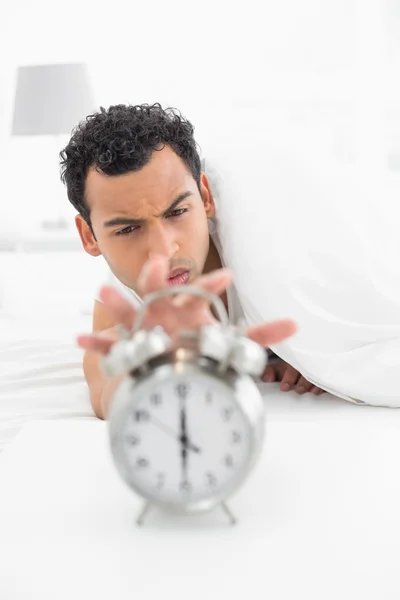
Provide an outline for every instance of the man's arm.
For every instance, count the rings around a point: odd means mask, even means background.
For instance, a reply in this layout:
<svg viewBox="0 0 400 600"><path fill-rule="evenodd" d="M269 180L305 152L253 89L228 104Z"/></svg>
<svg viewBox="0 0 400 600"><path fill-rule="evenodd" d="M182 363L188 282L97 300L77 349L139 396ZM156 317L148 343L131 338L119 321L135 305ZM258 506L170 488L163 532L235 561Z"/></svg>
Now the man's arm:
<svg viewBox="0 0 400 600"><path fill-rule="evenodd" d="M93 334L80 335L77 339L79 346L93 354L97 358L92 358L87 354L84 361L85 376L89 386L92 406L97 416L103 419L107 414L108 405L119 382L107 378L100 370L100 355L106 356L118 339L118 334L114 327L120 323L129 329L135 321L137 312L134 306L113 287L104 286L99 293L104 305L96 301L93 318ZM163 298L148 307L143 324L145 328L161 326L173 340L181 329L191 329L196 330L215 321L212 316L210 302L198 299L193 304L193 298L184 294L179 298ZM265 347L280 343L295 333L297 328L294 321L287 319L250 327L246 332L247 336L255 342ZM142 298L158 289L165 289L168 285L169 261L159 258L153 258L145 264L139 277ZM196 283L197 287L211 294L221 295L231 282L231 275L227 270L221 269L199 277Z"/></svg>
<svg viewBox="0 0 400 600"><path fill-rule="evenodd" d="M91 405L97 417L104 419L107 414L108 406L118 386L125 375L110 378L103 373L100 367L101 354L86 351L83 360L83 368L85 377L89 388ZM109 313L101 302L95 301L93 316L93 333L100 333L107 335L108 339L115 339L116 342L119 338L115 330L117 324L112 318Z"/></svg>

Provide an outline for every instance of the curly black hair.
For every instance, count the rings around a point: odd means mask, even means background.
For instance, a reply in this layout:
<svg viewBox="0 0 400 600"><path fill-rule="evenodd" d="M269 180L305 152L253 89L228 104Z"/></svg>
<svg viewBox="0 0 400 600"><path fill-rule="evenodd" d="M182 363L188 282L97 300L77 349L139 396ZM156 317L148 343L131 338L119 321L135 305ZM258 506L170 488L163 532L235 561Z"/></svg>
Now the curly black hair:
<svg viewBox="0 0 400 600"><path fill-rule="evenodd" d="M67 187L67 198L92 229L90 218L90 210L85 199L85 182L89 168L93 167L107 175L118 175L140 170L149 162L154 151L159 150L168 144L183 160L200 188L201 163L198 148L193 136L194 128L190 122L182 117L179 111L173 108L163 109L160 103L152 104L110 106L107 110L101 107L99 112L90 115L73 130L69 143L60 153L61 180Z"/></svg>

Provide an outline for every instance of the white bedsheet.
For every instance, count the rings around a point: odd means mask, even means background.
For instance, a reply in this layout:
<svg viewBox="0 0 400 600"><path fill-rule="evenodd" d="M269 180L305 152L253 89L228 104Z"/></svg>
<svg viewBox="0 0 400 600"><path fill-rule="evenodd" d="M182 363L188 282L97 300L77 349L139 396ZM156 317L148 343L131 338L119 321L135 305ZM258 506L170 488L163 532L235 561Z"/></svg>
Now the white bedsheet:
<svg viewBox="0 0 400 600"><path fill-rule="evenodd" d="M94 300L100 286L105 280L106 264L101 257L93 258L82 250L71 252L0 252L0 450L11 441L25 423L39 419L94 419L82 367L82 351L75 343L76 334L91 331Z"/></svg>
<svg viewBox="0 0 400 600"><path fill-rule="evenodd" d="M75 337L77 333L91 331L91 316L79 317L42 319L33 323L29 317L0 318L0 451L9 444L25 424L33 421L47 419L96 419L90 405L88 390L84 377L82 366L82 352L76 344ZM287 394L279 392L278 384L262 384L262 393L269 393L268 411L277 418L286 419L296 413L298 419L370 419L375 423L379 420L389 421L400 428L400 412L386 409L354 405L328 394L317 397L309 394L300 397L293 392Z"/></svg>
<svg viewBox="0 0 400 600"><path fill-rule="evenodd" d="M65 319L53 316L48 320L42 317L34 322L32 318L19 315L12 317L0 317L0 451L6 446L26 423L40 419L95 419L90 405L89 396L82 368L82 350L75 344L75 334L92 330L90 316Z"/></svg>

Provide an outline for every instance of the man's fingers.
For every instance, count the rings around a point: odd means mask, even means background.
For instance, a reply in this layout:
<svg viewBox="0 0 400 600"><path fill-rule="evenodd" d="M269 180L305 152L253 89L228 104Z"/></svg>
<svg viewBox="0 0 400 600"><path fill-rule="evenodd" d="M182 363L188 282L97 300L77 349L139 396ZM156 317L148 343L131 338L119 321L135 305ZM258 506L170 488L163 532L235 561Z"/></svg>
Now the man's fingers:
<svg viewBox="0 0 400 600"><path fill-rule="evenodd" d="M270 383L275 382L276 378L276 374L275 369L273 365L271 365L266 367L262 376L262 381Z"/></svg>
<svg viewBox="0 0 400 600"><path fill-rule="evenodd" d="M115 340L103 337L99 334L95 334L89 335L84 334L77 337L77 343L82 349L91 351L99 353L105 356L110 351L115 342Z"/></svg>
<svg viewBox="0 0 400 600"><path fill-rule="evenodd" d="M219 296L228 288L232 281L232 274L226 269L221 269L207 275L203 275L194 282L195 287L199 288L213 294ZM190 307L194 309L195 305L204 301L203 299L187 294L182 294L175 297L173 303L175 307L183 307L187 308Z"/></svg>
<svg viewBox="0 0 400 600"><path fill-rule="evenodd" d="M248 337L254 341L265 347L279 343L292 336L297 330L297 326L295 322L291 320L281 320L249 328L247 332Z"/></svg>
<svg viewBox="0 0 400 600"><path fill-rule="evenodd" d="M161 258L155 258L146 262L138 278L138 287L142 297L146 295L163 289L167 286L168 270L168 262Z"/></svg>
<svg viewBox="0 0 400 600"><path fill-rule="evenodd" d="M293 335L298 330L295 322L291 320L282 320L250 328L247 332L248 337L254 341L266 347L280 342ZM298 372L290 366L288 366L283 376L280 388L283 391L289 391L296 382L299 376Z"/></svg>
<svg viewBox="0 0 400 600"><path fill-rule="evenodd" d="M312 389L313 385L312 383L308 381L305 377L301 376L297 383L295 390L295 392L299 394L303 394L310 391Z"/></svg>
<svg viewBox="0 0 400 600"><path fill-rule="evenodd" d="M117 322L123 325L128 329L132 328L136 315L136 310L131 303L125 298L112 286L103 286L100 291L100 298L111 315L115 318Z"/></svg>
<svg viewBox="0 0 400 600"><path fill-rule="evenodd" d="M232 282L232 274L228 269L222 268L207 275L201 276L195 283L196 286L211 293L218 295L222 294Z"/></svg>
<svg viewBox="0 0 400 600"><path fill-rule="evenodd" d="M315 395L319 395L318 396L324 393L326 391L316 386L313 386L310 391Z"/></svg>
<svg viewBox="0 0 400 600"><path fill-rule="evenodd" d="M300 373L295 369L292 366L288 365L282 378L280 389L285 392L291 390L296 383L300 376Z"/></svg>

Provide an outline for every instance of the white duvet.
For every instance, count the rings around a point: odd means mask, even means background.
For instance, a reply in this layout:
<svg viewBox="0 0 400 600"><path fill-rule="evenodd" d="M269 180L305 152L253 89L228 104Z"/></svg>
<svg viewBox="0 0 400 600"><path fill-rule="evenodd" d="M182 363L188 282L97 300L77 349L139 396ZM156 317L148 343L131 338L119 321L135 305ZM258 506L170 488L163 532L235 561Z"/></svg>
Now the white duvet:
<svg viewBox="0 0 400 600"><path fill-rule="evenodd" d="M400 185L396 194L389 188L390 177L382 171L360 173L355 167L344 168L334 164L334 159L324 153L323 142L305 132L302 137L268 120L251 123L247 114L244 123L236 123L237 137L230 135L231 147L210 157L218 182L218 214L226 264L232 269L244 311L250 323L290 317L297 321L300 330L294 337L272 349L315 384L347 400L381 406L400 407L400 237L398 233L400 218Z"/></svg>

